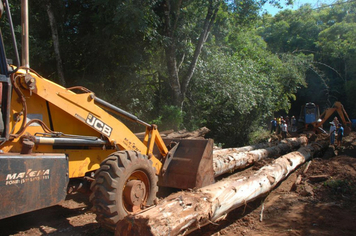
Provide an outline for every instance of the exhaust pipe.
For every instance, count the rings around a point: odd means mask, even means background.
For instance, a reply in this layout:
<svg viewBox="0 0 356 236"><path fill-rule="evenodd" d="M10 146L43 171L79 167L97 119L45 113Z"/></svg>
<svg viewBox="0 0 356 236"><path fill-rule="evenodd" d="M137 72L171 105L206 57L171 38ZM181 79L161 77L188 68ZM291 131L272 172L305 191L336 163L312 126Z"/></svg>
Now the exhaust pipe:
<svg viewBox="0 0 356 236"><path fill-rule="evenodd" d="M21 15L22 35L22 53L21 62L22 66L27 67L25 68L30 68L29 61L29 29L28 10L28 0L21 0Z"/></svg>

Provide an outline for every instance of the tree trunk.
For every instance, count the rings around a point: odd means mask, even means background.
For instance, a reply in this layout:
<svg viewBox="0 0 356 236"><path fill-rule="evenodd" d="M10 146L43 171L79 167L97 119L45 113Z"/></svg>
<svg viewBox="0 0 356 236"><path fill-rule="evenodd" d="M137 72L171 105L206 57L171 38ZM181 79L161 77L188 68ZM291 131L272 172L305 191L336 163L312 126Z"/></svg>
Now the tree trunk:
<svg viewBox="0 0 356 236"><path fill-rule="evenodd" d="M247 152L236 152L237 150L236 148L234 153L229 152L225 153L221 152L214 151L213 156L214 156L213 161L213 165L215 177L216 177L225 173L231 172L236 169L240 169L245 168L260 160L264 158L271 157L277 157L281 155L296 149L303 144L307 144L308 140L305 136L298 138L290 138L285 140L276 146L263 149L254 150Z"/></svg>
<svg viewBox="0 0 356 236"><path fill-rule="evenodd" d="M228 148L224 149L214 150L214 156L219 155L225 155L231 153L236 153L252 151L252 150L266 148L278 145L279 143L279 141L275 140L277 141L271 142L260 143L256 144L242 147L234 148ZM281 141L282 142L293 142L298 139L296 138L287 138Z"/></svg>
<svg viewBox="0 0 356 236"><path fill-rule="evenodd" d="M236 153L247 152L257 149L267 148L276 145L276 143L272 143L266 142L265 143L261 143L253 145L246 146L235 148L230 148L215 150L213 151L214 158L219 156L220 155L227 155L232 153Z"/></svg>
<svg viewBox="0 0 356 236"><path fill-rule="evenodd" d="M165 51L167 66L168 73L170 85L172 89L174 99L173 104L183 110L184 101L186 94L188 88L192 77L194 73L199 56L204 45L207 39L215 20L217 13L219 9L220 1L209 0L207 14L204 21L204 25L197 43L195 47L194 55L192 57L190 61L189 68L184 76L179 76L179 70L177 62L177 55L176 42L177 38L175 36L177 25L179 19L181 8L182 2L181 0L176 2L176 5L170 5L175 2L166 0L163 6L164 6L165 16L164 14L165 30L165 36L170 39L170 43L165 47Z"/></svg>
<svg viewBox="0 0 356 236"><path fill-rule="evenodd" d="M316 153L328 147L328 141L321 141L323 142L314 143L302 148L295 152L290 153L277 159L271 164L263 167L251 176L230 178L191 192L179 192L171 195L161 201L158 205L136 214L127 216L117 224L115 235L171 235L186 234L195 230L205 225L223 218L227 213L253 200L266 194L271 190L292 171L307 160L311 159Z"/></svg>
<svg viewBox="0 0 356 236"><path fill-rule="evenodd" d="M201 33L197 44L195 50L194 54L187 73L183 79L182 84L182 94L183 98L184 98L190 82L195 70L198 59L202 49L207 39L215 20L217 13L219 9L220 2L218 2L215 6L213 0L209 0L209 5L206 17L204 22L204 26Z"/></svg>
<svg viewBox="0 0 356 236"><path fill-rule="evenodd" d="M169 81L173 94L173 99L174 105L178 107L182 107L183 98L182 97L181 88L178 71L176 56L176 40L175 36L176 26L182 2L180 1L177 2L177 8L171 5L172 1L166 0L163 6L165 11L164 18L165 25L164 26L165 36L170 39L170 43L165 47L165 52ZM172 16L176 16L172 20Z"/></svg>
<svg viewBox="0 0 356 236"><path fill-rule="evenodd" d="M54 50L57 64L57 70L59 78L59 81L62 86L65 86L66 84L64 76L62 60L61 58L59 46L58 32L57 25L53 11L52 7L51 2L47 0L46 3L46 10L48 15L49 21L51 28L52 37Z"/></svg>
<svg viewBox="0 0 356 236"><path fill-rule="evenodd" d="M174 105L182 109L183 105L183 99L184 101L181 91L181 87L179 79L177 64L175 54L175 46L173 42L172 44L167 47L166 46L165 52L167 64L169 80L170 84L173 94L173 105Z"/></svg>

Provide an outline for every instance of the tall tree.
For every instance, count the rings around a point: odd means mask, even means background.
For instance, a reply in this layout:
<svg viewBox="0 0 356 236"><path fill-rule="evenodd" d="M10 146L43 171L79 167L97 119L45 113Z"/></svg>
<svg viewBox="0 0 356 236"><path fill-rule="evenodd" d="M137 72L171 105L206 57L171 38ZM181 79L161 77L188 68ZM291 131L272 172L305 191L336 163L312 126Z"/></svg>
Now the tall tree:
<svg viewBox="0 0 356 236"><path fill-rule="evenodd" d="M58 31L56 19L54 14L52 6L51 1L47 0L45 0L45 5L50 25L54 50L56 60L58 76L59 76L60 85L65 86L66 84L64 73L60 49Z"/></svg>
<svg viewBox="0 0 356 236"><path fill-rule="evenodd" d="M209 0L207 1L185 0L178 0L172 1L164 0L158 7L156 13L160 17L161 27L160 33L165 37L164 47L167 64L168 78L173 94L173 100L172 104L178 107L182 110L186 98L186 94L195 71L198 60L204 45L207 41L210 34L214 26L219 11L228 11L233 12L241 24L249 20L257 19L256 18L260 9L267 1L261 0L237 1ZM270 3L279 4L279 0L274 0ZM192 32L187 32L188 29ZM195 27L188 27L192 25ZM185 46L183 42L186 42Z"/></svg>
<svg viewBox="0 0 356 236"><path fill-rule="evenodd" d="M174 1L166 0L163 4L164 13L162 23L163 21L164 36L168 38L169 43L165 44L165 51L167 62L167 66L170 84L174 95L174 104L182 110L186 92L195 70L197 62L203 46L206 41L214 23L221 1L215 0L209 0L197 9L200 9L206 13L203 25L198 39L195 45L194 53L190 60L187 70L184 75L180 76L179 71L179 63L177 63L177 45L179 37L178 27L180 27L182 23L181 12L183 7L188 7L191 5L198 6L189 1L184 1L186 5L184 6L182 0ZM184 59L184 55L182 59Z"/></svg>

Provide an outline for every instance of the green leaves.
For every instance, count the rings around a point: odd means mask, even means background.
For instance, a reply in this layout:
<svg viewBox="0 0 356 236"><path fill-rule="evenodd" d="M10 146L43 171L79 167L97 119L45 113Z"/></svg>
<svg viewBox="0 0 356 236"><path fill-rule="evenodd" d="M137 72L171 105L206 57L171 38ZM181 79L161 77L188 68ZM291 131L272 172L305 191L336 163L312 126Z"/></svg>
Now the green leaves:
<svg viewBox="0 0 356 236"><path fill-rule="evenodd" d="M295 98L295 94L298 88L305 85L304 74L308 67L311 58L303 55L282 54L279 56L266 50L266 45L260 36L254 31L231 32L228 49L216 47L212 44L207 45L195 74L195 78L189 93L187 103L188 110L201 111L193 113L186 112L190 122L195 119L211 129L210 135L218 142L223 143L227 146L233 146L247 144L249 133L261 125L261 121L271 116L273 112L282 109L288 110L290 106L290 100Z"/></svg>
<svg viewBox="0 0 356 236"><path fill-rule="evenodd" d="M353 110L353 106L348 103L350 95L344 91L346 83L356 78L356 54L355 44L356 32L355 18L356 3L347 1L340 1L330 6L325 5L314 11L310 5L305 5L295 11L286 10L279 13L274 17L267 16L263 16L262 20L258 29L258 33L266 40L269 50L278 54L285 65L280 73L283 74L283 85L282 90L286 91L286 97L290 98L293 97L296 91L287 87L291 84L294 85L298 84L303 85L302 78L306 74L305 79L309 87L304 89L302 87L298 89L297 100L295 109L299 110L301 105L311 101L315 102L320 106L322 110L330 106L336 101L340 101L344 104L348 104L345 110Z"/></svg>
<svg viewBox="0 0 356 236"><path fill-rule="evenodd" d="M355 40L356 36L356 23L354 22L349 23L342 21L344 22L337 23L319 33L319 40L317 44L319 47L326 51L335 58L345 59L343 58L351 57L352 53L356 51L356 44Z"/></svg>

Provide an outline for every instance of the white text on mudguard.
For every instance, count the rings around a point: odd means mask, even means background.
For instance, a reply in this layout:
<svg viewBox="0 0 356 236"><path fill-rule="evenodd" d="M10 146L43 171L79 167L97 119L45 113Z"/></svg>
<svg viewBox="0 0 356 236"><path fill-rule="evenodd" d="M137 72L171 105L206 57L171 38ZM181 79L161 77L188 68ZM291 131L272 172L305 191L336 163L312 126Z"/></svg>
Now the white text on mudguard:
<svg viewBox="0 0 356 236"><path fill-rule="evenodd" d="M35 170L29 169L25 172L21 172L17 173L7 174L5 185L22 184L28 182L38 181L44 179L49 179L50 177L50 169L42 170Z"/></svg>

